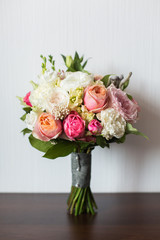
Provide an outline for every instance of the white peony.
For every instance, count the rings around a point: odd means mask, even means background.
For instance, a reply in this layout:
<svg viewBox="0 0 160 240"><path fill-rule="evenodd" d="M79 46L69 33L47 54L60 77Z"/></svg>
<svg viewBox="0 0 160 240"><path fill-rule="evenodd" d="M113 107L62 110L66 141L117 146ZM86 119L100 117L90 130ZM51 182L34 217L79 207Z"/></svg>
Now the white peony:
<svg viewBox="0 0 160 240"><path fill-rule="evenodd" d="M27 124L27 128L31 130L33 130L36 122L38 118L39 114L36 112L32 111L26 115L25 123Z"/></svg>
<svg viewBox="0 0 160 240"><path fill-rule="evenodd" d="M125 132L126 122L122 116L114 109L113 108L109 108L104 110L97 114L97 118L100 120L103 127L102 132L101 131L102 136L106 138L108 140L112 138L112 137L121 138L124 134Z"/></svg>
<svg viewBox="0 0 160 240"><path fill-rule="evenodd" d="M90 74L85 73L78 71L76 72L70 72L66 73L66 78L61 81L60 86L67 91L70 91L70 89L74 90L74 89L82 87L87 87L88 85L92 85L94 81L94 76Z"/></svg>

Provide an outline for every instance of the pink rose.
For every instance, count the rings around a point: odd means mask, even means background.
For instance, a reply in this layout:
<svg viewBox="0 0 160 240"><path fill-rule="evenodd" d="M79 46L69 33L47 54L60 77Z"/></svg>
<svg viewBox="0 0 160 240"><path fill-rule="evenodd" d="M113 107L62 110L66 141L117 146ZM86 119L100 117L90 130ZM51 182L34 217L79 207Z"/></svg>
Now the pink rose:
<svg viewBox="0 0 160 240"><path fill-rule="evenodd" d="M107 89L102 85L92 85L94 86L87 87L85 91L84 98L84 103L88 110L93 112L96 113L97 113L106 108L108 104L108 96Z"/></svg>
<svg viewBox="0 0 160 240"><path fill-rule="evenodd" d="M28 92L24 98L23 97L23 101L29 106L32 107L32 105L29 99L30 95L31 95L31 91L29 92Z"/></svg>
<svg viewBox="0 0 160 240"><path fill-rule="evenodd" d="M94 119L90 121L88 125L88 129L93 135L100 134L102 130L102 126L100 122L98 120Z"/></svg>
<svg viewBox="0 0 160 240"><path fill-rule="evenodd" d="M83 137L83 136L85 132L85 121L79 116L77 112L74 111L72 112L64 119L63 124L64 131L68 138L72 139L70 140L75 140L75 138L78 138Z"/></svg>
<svg viewBox="0 0 160 240"><path fill-rule="evenodd" d="M39 117L35 125L34 129L32 133L34 137L39 139L43 141L49 141L50 139L54 139L58 137L61 134L62 130L62 124L60 120L55 120L54 116L50 114L46 113L42 113Z"/></svg>
<svg viewBox="0 0 160 240"><path fill-rule="evenodd" d="M124 119L128 122L132 123L136 122L136 121L138 117L138 112L140 111L140 107L139 107L137 102L134 99L130 100L126 94L126 93L121 90L122 89L117 89L112 83L108 88L109 98L110 104L109 102L109 107L111 107L118 111Z"/></svg>

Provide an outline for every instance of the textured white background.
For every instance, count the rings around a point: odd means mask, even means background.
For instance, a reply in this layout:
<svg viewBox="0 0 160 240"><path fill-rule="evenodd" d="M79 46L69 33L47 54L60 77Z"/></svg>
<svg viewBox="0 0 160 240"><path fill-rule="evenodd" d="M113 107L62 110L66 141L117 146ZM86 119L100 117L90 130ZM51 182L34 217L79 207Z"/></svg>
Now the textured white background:
<svg viewBox="0 0 160 240"><path fill-rule="evenodd" d="M128 89L129 93L135 96L142 108L140 121L135 125L150 137L150 142L138 136L129 136L126 143L122 145L113 144L110 150L97 148L93 153L92 177L91 186L93 191L98 192L147 192L160 191L160 129L159 125L160 119L160 1L156 0L49 0L0 0L0 128L0 192L65 192L70 190L71 180L70 156L52 161L42 158L42 154L30 146L27 137L23 137L20 131L26 126L18 119L23 113L15 95L23 96L31 87L28 81L35 80L40 70L41 62L39 54L53 54L56 60L57 66L63 67L63 62L59 54L73 54L75 50L87 57L92 57L87 68L91 72L103 74L110 73L123 73L127 75L129 71L133 72L132 80Z"/></svg>

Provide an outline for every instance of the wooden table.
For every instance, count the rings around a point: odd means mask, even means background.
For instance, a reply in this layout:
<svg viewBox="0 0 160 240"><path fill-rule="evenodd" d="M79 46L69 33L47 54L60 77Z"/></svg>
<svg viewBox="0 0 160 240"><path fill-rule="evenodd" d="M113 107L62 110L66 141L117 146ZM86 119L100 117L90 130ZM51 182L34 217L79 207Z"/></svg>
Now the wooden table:
<svg viewBox="0 0 160 240"><path fill-rule="evenodd" d="M99 208L98 212L95 216L89 215L84 215L77 217L72 216L66 213L66 201L68 194L0 194L0 240L74 240L125 240L160 240L160 194L140 194L94 194L96 200Z"/></svg>

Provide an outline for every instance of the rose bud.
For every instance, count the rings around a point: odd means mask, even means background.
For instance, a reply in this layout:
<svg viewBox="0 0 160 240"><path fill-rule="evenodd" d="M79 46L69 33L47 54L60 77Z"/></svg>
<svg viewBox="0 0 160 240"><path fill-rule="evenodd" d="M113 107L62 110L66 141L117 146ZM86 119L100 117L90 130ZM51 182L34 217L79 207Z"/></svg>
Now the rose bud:
<svg viewBox="0 0 160 240"><path fill-rule="evenodd" d="M98 120L94 119L90 121L88 125L88 130L94 135L100 134L102 130L102 128L103 128L101 124Z"/></svg>

